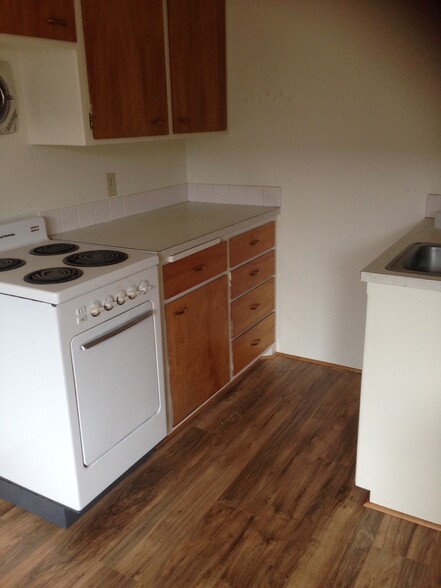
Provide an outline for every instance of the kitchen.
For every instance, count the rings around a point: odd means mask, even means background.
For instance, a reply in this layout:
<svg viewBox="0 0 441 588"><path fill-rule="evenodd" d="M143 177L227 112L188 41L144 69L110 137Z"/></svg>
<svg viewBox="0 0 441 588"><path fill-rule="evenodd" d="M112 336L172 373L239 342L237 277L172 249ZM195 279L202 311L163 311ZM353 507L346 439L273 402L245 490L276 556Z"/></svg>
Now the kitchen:
<svg viewBox="0 0 441 588"><path fill-rule="evenodd" d="M365 285L359 282L359 270L424 216L426 195L440 192L441 119L437 98L440 94L436 39L430 36L430 20L414 18L411 6L397 17L393 7L362 6L359 2L333 7L323 2L276 3L232 1L227 2L228 132L157 141L87 147L39 147L28 145L25 111L19 101L19 132L0 138L2 190L0 219L107 199L105 173L116 173L118 195L131 195L183 184L201 184L208 200L217 186L281 186L283 208L278 220L278 303L277 350L286 354L361 369L365 308ZM18 52L0 43L0 56L19 71ZM20 102L20 76L16 76L17 94Z"/></svg>

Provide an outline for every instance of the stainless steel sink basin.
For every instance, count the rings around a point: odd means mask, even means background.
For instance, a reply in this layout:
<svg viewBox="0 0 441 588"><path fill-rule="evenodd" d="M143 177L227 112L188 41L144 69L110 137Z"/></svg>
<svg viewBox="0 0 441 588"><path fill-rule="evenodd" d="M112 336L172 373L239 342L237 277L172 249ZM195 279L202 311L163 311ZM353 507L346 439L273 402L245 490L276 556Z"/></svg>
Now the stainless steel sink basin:
<svg viewBox="0 0 441 588"><path fill-rule="evenodd" d="M402 252L386 266L387 270L402 272L408 272L431 275L441 275L441 244L426 243L418 242L412 244Z"/></svg>

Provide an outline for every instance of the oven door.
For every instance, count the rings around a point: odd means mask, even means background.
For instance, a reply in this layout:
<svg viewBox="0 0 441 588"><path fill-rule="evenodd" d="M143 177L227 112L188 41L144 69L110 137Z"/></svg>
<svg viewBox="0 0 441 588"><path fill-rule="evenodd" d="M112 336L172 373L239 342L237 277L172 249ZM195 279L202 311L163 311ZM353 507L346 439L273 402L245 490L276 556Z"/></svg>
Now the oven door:
<svg viewBox="0 0 441 588"><path fill-rule="evenodd" d="M145 302L139 306L116 317L73 338L71 344L71 349L84 465L88 466L157 414L160 409L160 395L159 391L153 313L151 302Z"/></svg>

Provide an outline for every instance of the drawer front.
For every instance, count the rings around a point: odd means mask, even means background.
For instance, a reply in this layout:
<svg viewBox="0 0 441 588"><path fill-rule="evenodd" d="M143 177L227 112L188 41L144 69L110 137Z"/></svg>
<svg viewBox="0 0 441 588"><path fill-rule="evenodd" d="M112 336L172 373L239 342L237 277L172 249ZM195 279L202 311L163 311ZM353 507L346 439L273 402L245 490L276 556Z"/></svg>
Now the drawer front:
<svg viewBox="0 0 441 588"><path fill-rule="evenodd" d="M230 267L233 267L274 247L275 243L275 222L271 222L230 239L229 245L230 257Z"/></svg>
<svg viewBox="0 0 441 588"><path fill-rule="evenodd" d="M164 298L167 299L191 288L213 277L226 271L227 267L227 245L225 241L218 244L171 263L165 264L162 269L163 273Z"/></svg>
<svg viewBox="0 0 441 588"><path fill-rule="evenodd" d="M275 251L271 251L232 271L231 276L231 298L235 298L257 286L268 279L275 274Z"/></svg>
<svg viewBox="0 0 441 588"><path fill-rule="evenodd" d="M234 375L239 372L274 343L275 333L275 315L272 313L248 331L233 341L233 371Z"/></svg>
<svg viewBox="0 0 441 588"><path fill-rule="evenodd" d="M274 279L271 279L234 301L231 305L232 335L233 339L274 310Z"/></svg>

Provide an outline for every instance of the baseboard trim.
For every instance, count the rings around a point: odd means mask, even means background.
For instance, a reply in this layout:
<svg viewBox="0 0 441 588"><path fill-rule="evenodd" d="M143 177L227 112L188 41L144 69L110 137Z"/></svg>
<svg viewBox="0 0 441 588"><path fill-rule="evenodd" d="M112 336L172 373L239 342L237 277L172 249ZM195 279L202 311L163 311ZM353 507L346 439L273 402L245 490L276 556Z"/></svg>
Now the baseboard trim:
<svg viewBox="0 0 441 588"><path fill-rule="evenodd" d="M413 523L441 532L441 525L422 519L384 507L368 501L363 505L366 507L381 513L395 517Z"/></svg>
<svg viewBox="0 0 441 588"><path fill-rule="evenodd" d="M279 352L275 352L273 356L278 356L314 364L350 372L353 373L361 374L362 370L360 369L333 363L302 357L285 353Z"/></svg>

